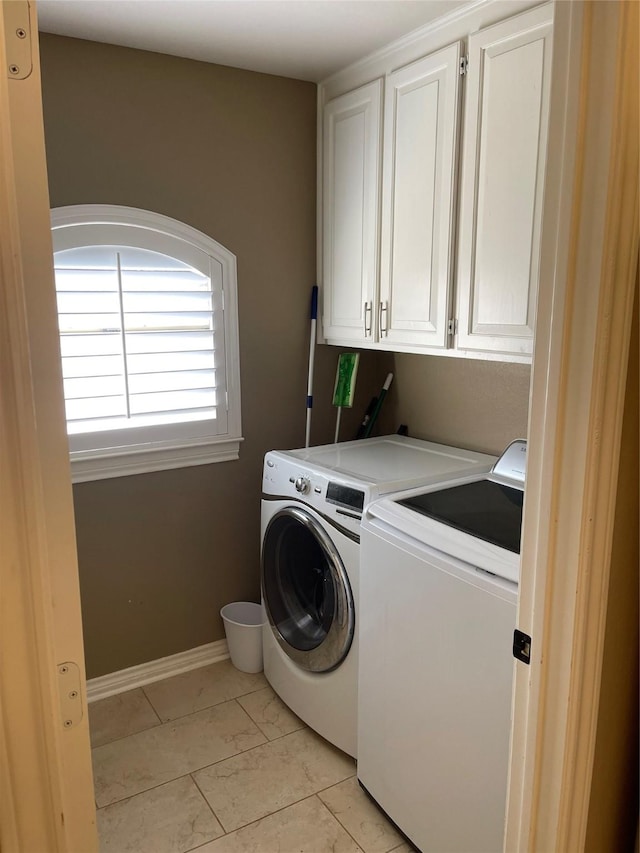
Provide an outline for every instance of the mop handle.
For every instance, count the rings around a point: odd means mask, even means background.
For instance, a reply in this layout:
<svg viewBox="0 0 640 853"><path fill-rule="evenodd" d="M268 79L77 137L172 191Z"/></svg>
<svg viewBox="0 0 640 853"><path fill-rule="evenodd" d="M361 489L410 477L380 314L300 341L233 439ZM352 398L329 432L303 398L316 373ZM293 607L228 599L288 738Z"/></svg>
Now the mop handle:
<svg viewBox="0 0 640 853"><path fill-rule="evenodd" d="M317 319L318 291L318 286L314 285L312 289L310 313L311 327L310 334L309 357L309 366L307 390L306 407L305 447L308 448L310 442L311 412L313 405L313 381L315 350L315 343Z"/></svg>

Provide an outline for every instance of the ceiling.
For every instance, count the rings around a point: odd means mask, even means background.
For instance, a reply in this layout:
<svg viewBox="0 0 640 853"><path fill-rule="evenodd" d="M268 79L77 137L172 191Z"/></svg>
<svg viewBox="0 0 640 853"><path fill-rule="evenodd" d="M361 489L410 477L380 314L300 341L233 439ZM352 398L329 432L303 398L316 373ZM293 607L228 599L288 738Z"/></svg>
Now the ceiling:
<svg viewBox="0 0 640 853"><path fill-rule="evenodd" d="M277 75L318 82L391 41L469 2L465 0L39 0L37 5L40 31L158 52Z"/></svg>

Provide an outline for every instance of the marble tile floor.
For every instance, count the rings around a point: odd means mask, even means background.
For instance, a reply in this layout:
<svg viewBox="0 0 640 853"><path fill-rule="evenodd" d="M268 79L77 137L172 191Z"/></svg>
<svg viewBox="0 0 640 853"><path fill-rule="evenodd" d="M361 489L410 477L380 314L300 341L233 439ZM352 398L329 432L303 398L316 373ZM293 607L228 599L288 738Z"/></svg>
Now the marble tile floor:
<svg viewBox="0 0 640 853"><path fill-rule="evenodd" d="M306 727L275 695L261 674L251 675L236 671L228 660L90 704L89 708L100 853L382 853L410 853L410 848L361 790L355 777L355 762Z"/></svg>

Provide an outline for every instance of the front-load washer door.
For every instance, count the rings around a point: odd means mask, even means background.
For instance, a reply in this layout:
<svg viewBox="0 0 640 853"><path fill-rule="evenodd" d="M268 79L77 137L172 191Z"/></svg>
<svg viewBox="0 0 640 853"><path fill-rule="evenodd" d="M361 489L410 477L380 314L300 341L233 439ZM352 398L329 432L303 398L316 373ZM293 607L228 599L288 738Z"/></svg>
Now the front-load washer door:
<svg viewBox="0 0 640 853"><path fill-rule="evenodd" d="M264 604L272 631L281 648L300 667L313 672L327 672L338 667L348 653L354 636L355 618L353 598L345 569L337 549L320 523L305 508L286 507L275 514L265 530L262 551L262 591Z"/></svg>

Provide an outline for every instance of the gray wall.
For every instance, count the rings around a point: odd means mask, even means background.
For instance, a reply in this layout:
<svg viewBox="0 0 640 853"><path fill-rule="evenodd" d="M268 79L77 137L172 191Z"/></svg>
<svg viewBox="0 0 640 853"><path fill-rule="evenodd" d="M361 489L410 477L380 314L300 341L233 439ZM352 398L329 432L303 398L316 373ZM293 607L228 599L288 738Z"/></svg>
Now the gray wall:
<svg viewBox="0 0 640 853"><path fill-rule="evenodd" d="M382 425L389 431L395 431L400 423L407 424L411 436L498 455L514 438L526 438L530 376L530 367L526 365L448 357L396 354L393 358L394 381L390 392Z"/></svg>
<svg viewBox="0 0 640 853"><path fill-rule="evenodd" d="M87 671L89 678L208 643L224 635L218 609L230 600L259 598L259 503L262 459L268 449L302 446L304 438L310 291L315 280L316 126L316 90L313 84L124 48L42 34L41 46L46 145L52 206L86 203L112 203L148 209L181 220L212 236L238 256L238 274L243 435L239 461L80 484L74 490ZM331 400L337 350L318 349L312 441L320 443L332 440L334 417ZM356 404L343 420L343 436L351 436L358 415L381 381L383 356L369 352L361 358Z"/></svg>
<svg viewBox="0 0 640 853"><path fill-rule="evenodd" d="M52 206L87 203L121 204L155 211L185 222L212 236L237 255L239 300L243 435L239 461L81 484L74 489L87 670L91 678L210 642L224 636L218 610L227 601L259 597L259 499L262 458L267 449L301 447L304 435L310 289L315 280L316 126L316 90L313 84L125 48L42 34L41 45L46 144ZM341 436L352 437L362 412L390 370L396 377L381 417L379 432L395 432L400 423L407 423L411 435L497 454L510 440L526 433L529 369L524 366L446 358L362 352L354 408L344 414ZM312 444L332 441L335 412L330 404L338 350L330 346L317 348Z"/></svg>

